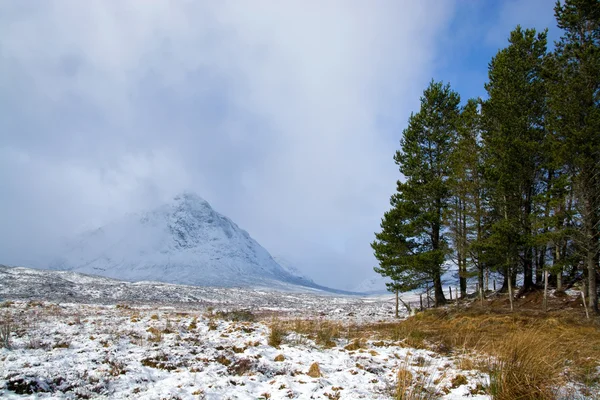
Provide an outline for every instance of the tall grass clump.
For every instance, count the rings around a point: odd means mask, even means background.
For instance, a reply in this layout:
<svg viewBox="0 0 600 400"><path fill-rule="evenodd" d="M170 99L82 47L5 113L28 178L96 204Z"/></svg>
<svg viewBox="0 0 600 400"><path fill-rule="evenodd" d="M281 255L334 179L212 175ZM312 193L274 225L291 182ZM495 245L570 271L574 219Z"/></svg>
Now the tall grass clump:
<svg viewBox="0 0 600 400"><path fill-rule="evenodd" d="M541 332L527 331L522 333L516 332L508 336L501 342L496 344L496 348L492 353L488 363L490 382L489 390L494 400L550 400L556 398L556 389L561 386L562 381L560 377L564 362L556 341L550 339Z"/></svg>

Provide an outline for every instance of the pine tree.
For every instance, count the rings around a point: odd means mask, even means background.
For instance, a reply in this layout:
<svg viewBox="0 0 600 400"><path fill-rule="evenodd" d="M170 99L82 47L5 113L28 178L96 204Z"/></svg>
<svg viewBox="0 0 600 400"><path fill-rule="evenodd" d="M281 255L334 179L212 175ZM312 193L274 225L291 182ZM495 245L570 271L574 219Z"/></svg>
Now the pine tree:
<svg viewBox="0 0 600 400"><path fill-rule="evenodd" d="M479 249L475 244L482 239L484 211L482 202L483 194L483 180L481 164L481 116L478 109L481 100L471 98L462 109L457 130L457 139L452 151L451 161L452 171L449 182L451 187L452 197L449 208L448 224L459 273L460 289L461 298L466 296L467 284L467 279L471 274L471 266L476 268L480 288L484 288L484 264L482 263Z"/></svg>
<svg viewBox="0 0 600 400"><path fill-rule="evenodd" d="M395 194L391 200L392 209L384 214L381 224L381 233L375 233L376 239L371 245L374 251L375 256L379 262L379 266L374 268L375 272L389 278L392 282L386 283L387 289L396 294L396 317L398 317L398 311L399 293L412 290L424 285L427 281L427 276L421 272L416 264L418 260L414 255L420 245L415 241L411 221L417 213L408 202L403 201L401 194Z"/></svg>
<svg viewBox="0 0 600 400"><path fill-rule="evenodd" d="M421 97L421 107L419 112L410 116L408 126L403 132L400 150L396 152L395 159L400 171L405 178L405 182L397 182L397 193L392 200L392 204L403 218L393 218L407 229L406 236L412 245L411 252L406 258L406 271L410 271L409 277L418 277L422 283L422 277L433 283L436 307L446 303L441 280L444 262L449 250L444 233L444 216L451 194L448 180L451 172L451 159L452 146L456 137L456 128L458 123L460 96L443 83L432 81ZM381 236L386 233L386 227L383 223Z"/></svg>
<svg viewBox="0 0 600 400"><path fill-rule="evenodd" d="M563 31L563 35L557 43L552 59L554 70L551 78L549 102L551 118L558 145L558 155L564 162L568 173L571 177L575 196L575 207L579 216L579 227L577 235L572 236L576 243L585 266L584 271L587 278L587 295L590 307L598 313L598 301L596 275L599 268L600 248L600 3L596 0L567 0L562 4L558 1L555 7L555 15L559 26Z"/></svg>
<svg viewBox="0 0 600 400"><path fill-rule="evenodd" d="M482 104L485 127L483 135L486 170L489 183L490 205L496 218L493 224L489 244L495 248L492 253L505 254L505 262L500 264L507 278L513 279L515 268L520 265L524 273L523 290L533 287L533 263L535 238L534 221L535 200L543 173L541 166L544 160L543 143L546 131L544 127L545 103L545 86L541 76L546 49L546 32L538 33L534 30L517 28L510 35L508 47L499 51L489 64L489 81L485 86L490 98Z"/></svg>

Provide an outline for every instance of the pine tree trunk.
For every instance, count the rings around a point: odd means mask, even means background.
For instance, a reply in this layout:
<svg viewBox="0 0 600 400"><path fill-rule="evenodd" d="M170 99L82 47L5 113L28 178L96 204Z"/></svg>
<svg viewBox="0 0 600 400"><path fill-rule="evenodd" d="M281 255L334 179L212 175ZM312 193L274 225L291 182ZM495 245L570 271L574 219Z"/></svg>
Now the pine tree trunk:
<svg viewBox="0 0 600 400"><path fill-rule="evenodd" d="M599 313L598 304L597 284L596 279L596 272L598 261L598 255L594 248L587 250L586 262L587 266L588 282L587 287L588 291L587 295L589 308L598 314Z"/></svg>
<svg viewBox="0 0 600 400"><path fill-rule="evenodd" d="M588 193L585 200L585 211L584 220L586 243L587 250L585 260L587 272L587 285L588 291L587 296L589 308L596 313L599 314L596 275L598 264L599 252L598 248L599 244L600 236L598 229L600 222L598 219L598 211L595 206L594 201L590 198L592 194Z"/></svg>
<svg viewBox="0 0 600 400"><path fill-rule="evenodd" d="M508 289L509 297L510 307L511 313L514 309L513 304L513 291L512 278L512 274L510 270L510 268L509 267L507 271L508 273Z"/></svg>
<svg viewBox="0 0 600 400"><path fill-rule="evenodd" d="M555 253L553 263L553 270L555 270L556 276L556 287L557 291L562 291L562 267L558 265L561 263L561 259L560 244L558 243L556 244L555 245Z"/></svg>
<svg viewBox="0 0 600 400"><path fill-rule="evenodd" d="M523 263L524 273L523 286L520 291L526 291L534 286L533 279L533 250L531 246L527 245L524 251L524 258ZM523 217L525 221L529 220L531 213L531 188L526 196L524 213ZM529 222L525 222L525 231L527 235L531 235L532 233L531 227Z"/></svg>
<svg viewBox="0 0 600 400"><path fill-rule="evenodd" d="M548 270L544 271L544 289L543 306L544 312L547 312L548 284Z"/></svg>
<svg viewBox="0 0 600 400"><path fill-rule="evenodd" d="M459 280L460 288L460 298L465 298L467 295L467 271L466 252L467 254L466 245L467 240L466 233L466 225L465 206L464 201L461 201L460 207L460 211L461 219L460 221L461 243L462 269L460 269L460 274Z"/></svg>
<svg viewBox="0 0 600 400"><path fill-rule="evenodd" d="M532 248L528 246L525 250L524 258L523 262L524 262L523 266L524 270L524 277L522 291L528 290L534 286L533 281L533 265L532 252Z"/></svg>
<svg viewBox="0 0 600 400"><path fill-rule="evenodd" d="M500 293L506 293L508 290L509 285L508 282L510 278L508 272L508 267L505 267L502 269L503 281L500 291L499 289Z"/></svg>
<svg viewBox="0 0 600 400"><path fill-rule="evenodd" d="M483 269L479 268L478 273L478 280L479 286L481 289L482 297L485 297L485 291L486 289L484 287L484 273Z"/></svg>
<svg viewBox="0 0 600 400"><path fill-rule="evenodd" d="M433 282L434 288L434 296L435 306L437 307L446 304L446 299L444 295L441 279L441 277L439 273L435 273L434 276Z"/></svg>

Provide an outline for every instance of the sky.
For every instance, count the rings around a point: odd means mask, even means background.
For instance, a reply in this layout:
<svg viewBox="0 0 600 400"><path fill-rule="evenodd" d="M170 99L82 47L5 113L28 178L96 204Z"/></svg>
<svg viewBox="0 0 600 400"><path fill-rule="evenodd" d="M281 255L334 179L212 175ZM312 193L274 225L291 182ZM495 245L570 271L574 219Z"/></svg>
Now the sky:
<svg viewBox="0 0 600 400"><path fill-rule="evenodd" d="M542 30L548 26L550 41L560 36L553 17L553 0L516 0L494 1L463 0L383 1L288 1L96 0L0 0L0 249L0 264L31 266L60 241L128 214L156 207L183 191L194 191L244 229L275 256L281 257L321 284L350 289L374 274L375 261L370 246L400 176L393 158L411 111L418 111L419 97L431 79L447 81L463 98L483 96L488 63L517 24Z"/></svg>

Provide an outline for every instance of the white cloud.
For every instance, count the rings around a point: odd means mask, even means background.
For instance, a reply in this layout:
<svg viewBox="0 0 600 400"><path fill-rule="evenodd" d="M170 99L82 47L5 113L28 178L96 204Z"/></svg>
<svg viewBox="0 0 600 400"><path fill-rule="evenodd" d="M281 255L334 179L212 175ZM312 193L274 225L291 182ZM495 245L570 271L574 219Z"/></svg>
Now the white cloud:
<svg viewBox="0 0 600 400"><path fill-rule="evenodd" d="M115 1L0 2L0 105L9 117L0 122L0 184L12 193L0 199L0 219L9 219L15 233L1 236L0 252L10 261L18 259L24 246L40 247L50 237L56 237L165 200L183 188L194 190L248 231L274 254L282 254L320 282L348 286L369 274L374 263L369 246L398 176L392 157L408 114L417 106L420 93L432 76L438 35L443 33L452 12L452 2L426 1L385 2L335 1L277 2ZM30 231L40 232L32 240Z"/></svg>

